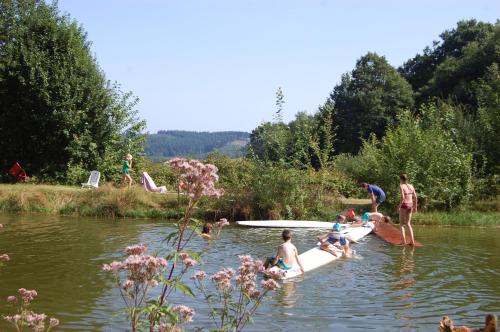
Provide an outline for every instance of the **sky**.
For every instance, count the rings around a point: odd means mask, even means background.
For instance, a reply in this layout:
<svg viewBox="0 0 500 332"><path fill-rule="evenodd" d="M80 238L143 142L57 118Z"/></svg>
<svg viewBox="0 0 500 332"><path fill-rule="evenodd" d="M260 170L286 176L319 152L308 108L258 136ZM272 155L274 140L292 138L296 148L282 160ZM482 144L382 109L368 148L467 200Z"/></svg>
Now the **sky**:
<svg viewBox="0 0 500 332"><path fill-rule="evenodd" d="M265 121L272 121L275 110L276 90L281 87L285 96L283 118L287 122L292 120L297 112L304 111L313 115L326 100L343 73L350 72L359 58L370 51L385 56L391 65L398 67L436 40L443 31L454 28L459 20L472 18L493 23L500 18L500 1L482 0L376 0L347 0L343 1L313 0L65 0L59 0L59 9L78 21L83 27L92 43L92 51L108 80L121 84L121 91L130 91L141 100L137 106L140 117L146 120L148 132L154 133L160 130L223 131L229 130L250 131Z"/></svg>

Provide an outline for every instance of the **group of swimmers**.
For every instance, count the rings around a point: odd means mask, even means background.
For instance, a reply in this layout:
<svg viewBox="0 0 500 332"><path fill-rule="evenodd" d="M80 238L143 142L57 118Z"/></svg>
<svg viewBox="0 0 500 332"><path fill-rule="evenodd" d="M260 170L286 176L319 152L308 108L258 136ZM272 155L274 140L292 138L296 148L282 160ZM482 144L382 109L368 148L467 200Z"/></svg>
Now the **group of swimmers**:
<svg viewBox="0 0 500 332"><path fill-rule="evenodd" d="M406 174L400 174L400 191L401 199L398 208L402 239L402 244L415 244L411 220L412 213L417 212L417 205L418 203L416 191L412 185L408 183L408 178ZM346 210L338 215L332 231L331 231L317 238L320 242L320 249L330 253L338 258L339 253L346 256L350 256L350 249L349 244L357 242L347 235L341 232L342 224L346 222L346 215L354 220L354 212L351 210ZM292 243L292 232L289 230L283 230L282 237L284 242L278 247L276 255L267 259L265 263L266 269L271 267L276 266L283 270L288 270L296 266L298 266L303 274L304 270L297 249ZM362 187L370 193L372 212L366 212L363 216L363 221L371 221L375 223L382 222L390 222L392 218L377 211L381 203L385 201L386 196L384 192L380 187L363 183ZM410 243L406 241L405 227L409 229Z"/></svg>

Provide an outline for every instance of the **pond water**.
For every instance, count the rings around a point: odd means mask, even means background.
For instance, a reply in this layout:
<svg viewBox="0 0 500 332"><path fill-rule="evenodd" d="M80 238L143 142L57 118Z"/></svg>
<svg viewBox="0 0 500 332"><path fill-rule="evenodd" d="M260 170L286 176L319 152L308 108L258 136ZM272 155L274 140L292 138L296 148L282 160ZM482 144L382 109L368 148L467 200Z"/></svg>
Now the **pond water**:
<svg viewBox="0 0 500 332"><path fill-rule="evenodd" d="M371 234L355 246L356 258L340 259L331 264L310 272L303 277L283 284L281 289L269 296L257 312L254 325L249 325L246 331L367 331L435 331L441 316L448 315L461 325L481 326L486 313L500 313L500 228L416 227L416 236L425 246L421 248L397 247L388 245ZM36 289L39 294L33 304L33 310L59 318L61 322L60 331L122 331L127 329L125 318L120 314L121 300L108 273L101 271L101 265L122 257L123 249L129 244L146 243L154 250L163 248L162 241L173 229L167 221L135 220L101 220L38 216L0 215L0 222L5 226L0 232L0 254L7 253L11 259L0 270L0 316L13 312L3 303L8 295L16 294L18 288ZM281 229L253 229L230 226L222 231L222 239L208 243L200 238L191 243L196 251L206 247L203 270L213 273L224 266L238 267L238 254L249 254L260 259L272 253L280 242ZM178 302L195 308L196 315L188 330L192 330L196 327L211 328L208 311L201 298L191 299L176 295ZM294 242L301 252L314 246L319 230L294 230ZM0 330L9 328L4 322L0 322Z"/></svg>

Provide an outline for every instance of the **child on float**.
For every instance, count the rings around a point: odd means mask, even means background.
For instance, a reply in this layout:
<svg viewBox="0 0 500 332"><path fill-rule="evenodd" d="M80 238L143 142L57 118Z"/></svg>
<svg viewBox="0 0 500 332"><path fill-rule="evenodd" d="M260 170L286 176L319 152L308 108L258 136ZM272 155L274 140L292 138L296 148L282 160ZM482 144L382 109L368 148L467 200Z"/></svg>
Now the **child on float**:
<svg viewBox="0 0 500 332"><path fill-rule="evenodd" d="M345 234L341 233L341 227L340 223L336 222L333 226L333 230L317 238L320 242L320 249L330 253L336 257L338 257L338 251L342 252L346 256L350 256L349 242L356 243L350 236Z"/></svg>

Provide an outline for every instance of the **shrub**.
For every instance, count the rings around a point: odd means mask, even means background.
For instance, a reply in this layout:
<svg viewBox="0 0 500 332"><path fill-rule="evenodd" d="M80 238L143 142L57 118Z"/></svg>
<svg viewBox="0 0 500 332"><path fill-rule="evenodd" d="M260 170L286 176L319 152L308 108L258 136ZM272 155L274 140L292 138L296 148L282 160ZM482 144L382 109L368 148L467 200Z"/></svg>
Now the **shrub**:
<svg viewBox="0 0 500 332"><path fill-rule="evenodd" d="M460 145L455 142L450 131L446 130L444 123L446 114L438 114L436 107L432 104L421 106L419 118L412 116L409 112L405 112L399 119L399 126L389 128L385 137L380 140L373 137L364 142L362 149L358 156L354 157L344 155L337 158L336 163L337 167L352 175L360 181L369 182L379 185L387 192L387 201L395 205L399 202L399 174L406 173L414 185L419 196L420 205L429 208L450 208L466 204L472 192L472 156Z"/></svg>

